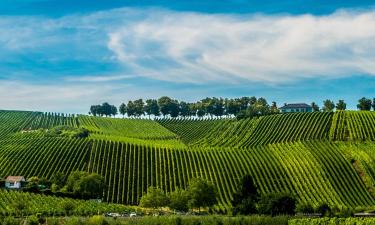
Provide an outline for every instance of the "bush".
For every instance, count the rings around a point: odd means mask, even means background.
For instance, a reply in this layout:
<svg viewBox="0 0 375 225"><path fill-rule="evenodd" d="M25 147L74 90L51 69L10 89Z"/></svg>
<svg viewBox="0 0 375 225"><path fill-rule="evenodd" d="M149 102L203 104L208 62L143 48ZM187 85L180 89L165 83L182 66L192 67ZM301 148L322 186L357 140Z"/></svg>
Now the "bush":
<svg viewBox="0 0 375 225"><path fill-rule="evenodd" d="M6 217L8 218L5 218L2 224L5 225L19 225L19 220L18 222L15 218L11 217Z"/></svg>
<svg viewBox="0 0 375 225"><path fill-rule="evenodd" d="M33 215L33 216L28 217L27 220L27 225L39 225L39 221L37 217Z"/></svg>
<svg viewBox="0 0 375 225"><path fill-rule="evenodd" d="M258 204L258 212L261 214L265 214L274 216L277 215L293 215L295 214L296 206L296 199L291 195L287 193L282 193L278 194L273 194L262 196L261 199Z"/></svg>
<svg viewBox="0 0 375 225"><path fill-rule="evenodd" d="M305 214L310 214L315 212L314 208L311 204L307 204L301 203L297 205L296 210L297 212Z"/></svg>
<svg viewBox="0 0 375 225"><path fill-rule="evenodd" d="M90 225L107 225L109 224L103 216L95 215L97 216L94 216L88 219L87 224Z"/></svg>
<svg viewBox="0 0 375 225"><path fill-rule="evenodd" d="M71 217L73 218L69 218L66 222L65 225L84 225L83 221L79 218L75 217Z"/></svg>
<svg viewBox="0 0 375 225"><path fill-rule="evenodd" d="M330 216L331 214L331 210L330 206L326 203L323 203L319 205L316 210L317 213L321 213L324 216Z"/></svg>

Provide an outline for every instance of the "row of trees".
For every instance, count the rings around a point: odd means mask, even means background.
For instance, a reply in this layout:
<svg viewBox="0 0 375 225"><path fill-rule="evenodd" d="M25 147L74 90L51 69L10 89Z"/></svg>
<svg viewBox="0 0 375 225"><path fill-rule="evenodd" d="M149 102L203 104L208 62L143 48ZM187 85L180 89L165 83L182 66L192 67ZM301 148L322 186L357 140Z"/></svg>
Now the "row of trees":
<svg viewBox="0 0 375 225"><path fill-rule="evenodd" d="M148 187L147 194L143 195L140 201L140 206L147 208L152 208L155 210L161 207L168 207L173 210L181 211L185 212L191 209L199 209L199 212L202 207L208 207L212 206L217 203L216 195L217 196L216 190L213 184L201 178L195 178L190 181L189 185L187 190L181 189L177 189L173 192L166 194L162 189L155 187Z"/></svg>
<svg viewBox="0 0 375 225"><path fill-rule="evenodd" d="M347 105L344 100L340 100L335 104L332 100L326 99L328 100L323 101L323 106L322 111L329 112L336 110L346 110L347 106ZM375 98L372 100L364 97L358 100L357 109L363 111L370 111L372 108L375 112ZM313 109L315 111L319 111L319 107L316 104L312 103Z"/></svg>
<svg viewBox="0 0 375 225"><path fill-rule="evenodd" d="M183 117L198 117L209 116L213 117L232 116L246 117L251 116L259 116L273 114L280 112L279 111L275 101L270 106L265 98L245 97L231 99L215 98L217 97L203 99L197 102L191 103L176 100L166 96L156 99L148 99L144 101L140 99L133 101L128 101L128 104L122 103L117 111L116 106L105 103L101 105L95 105L91 106L89 114L96 116L113 116L119 113L124 116L133 117L138 117L146 115L158 117L161 116L169 116L173 118L180 116Z"/></svg>
<svg viewBox="0 0 375 225"><path fill-rule="evenodd" d="M100 105L92 105L89 114L96 116L114 116L120 113L124 118L125 114L129 117L140 117L145 115L158 117L161 116L169 116L173 118L180 116L183 117L201 117L205 116L218 117L226 116L229 117L234 116L239 119L253 117L275 114L280 113L276 102L269 103L265 98L245 97L231 99L215 98L217 97L203 99L197 102L190 103L176 100L166 96L157 99L148 99L145 101L141 99L130 101L127 104L123 103L118 108L115 106L108 103L104 103ZM310 103L314 112L319 111L324 111L328 112L336 110L346 110L347 106L344 100L339 100L338 103L328 99L323 102L322 110L315 102ZM372 100L364 97L359 99L357 107L360 110L375 110L375 98Z"/></svg>

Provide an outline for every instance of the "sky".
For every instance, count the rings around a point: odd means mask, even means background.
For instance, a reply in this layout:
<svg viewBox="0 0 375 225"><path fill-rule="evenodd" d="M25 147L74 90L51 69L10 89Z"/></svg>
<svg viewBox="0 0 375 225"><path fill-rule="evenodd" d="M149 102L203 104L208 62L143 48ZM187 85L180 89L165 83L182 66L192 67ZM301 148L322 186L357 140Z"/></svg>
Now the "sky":
<svg viewBox="0 0 375 225"><path fill-rule="evenodd" d="M191 0L187 1L163 0L142 0L134 1L112 0L64 0L1 0L0 5L0 109L25 110L72 113L87 113L90 105L107 101L115 105L139 98L157 98L165 95L185 101L195 101L207 97L228 97L255 96L264 97L281 105L285 103L316 102L321 106L324 99L338 100L343 98L351 109L355 109L357 100L362 97L375 98L375 4L366 0L359 1L287 0L282 1L270 0Z"/></svg>

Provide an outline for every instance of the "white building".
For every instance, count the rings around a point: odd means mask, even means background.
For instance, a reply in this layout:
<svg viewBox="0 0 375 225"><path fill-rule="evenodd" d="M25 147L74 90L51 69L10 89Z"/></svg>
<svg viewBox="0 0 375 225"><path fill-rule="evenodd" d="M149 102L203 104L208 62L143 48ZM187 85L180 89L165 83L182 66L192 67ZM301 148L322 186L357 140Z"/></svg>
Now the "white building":
<svg viewBox="0 0 375 225"><path fill-rule="evenodd" d="M22 186L22 182L25 182L26 181L24 177L22 176L8 176L5 181L5 187L11 189L20 189Z"/></svg>

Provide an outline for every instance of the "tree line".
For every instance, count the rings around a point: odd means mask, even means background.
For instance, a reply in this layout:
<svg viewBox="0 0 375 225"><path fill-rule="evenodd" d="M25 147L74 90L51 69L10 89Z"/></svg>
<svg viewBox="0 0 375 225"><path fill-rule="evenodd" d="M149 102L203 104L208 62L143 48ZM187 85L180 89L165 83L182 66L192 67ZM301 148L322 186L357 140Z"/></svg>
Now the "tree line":
<svg viewBox="0 0 375 225"><path fill-rule="evenodd" d="M126 103L122 103L117 109L117 107L106 102L100 105L92 105L90 108L89 114L95 116L115 116L118 114L132 118L144 116L164 117L168 116L173 118L180 117L204 117L206 116L219 118L224 117L235 117L239 119L256 117L281 113L275 101L269 104L267 100L262 97L258 98L254 96L252 97L243 97L231 99L225 98L208 97L196 102L191 102L179 101L166 96L164 96L158 99L148 99L144 101L143 99L131 100ZM328 112L336 110L346 110L347 106L346 102L340 99L337 103L327 98L323 103L322 109L314 102L310 103L314 112L321 111ZM358 100L357 108L360 110L365 110L370 111L372 108L375 112L375 99L369 99L364 97Z"/></svg>

